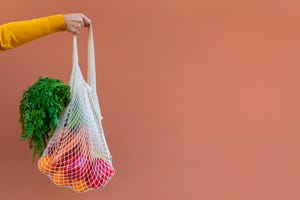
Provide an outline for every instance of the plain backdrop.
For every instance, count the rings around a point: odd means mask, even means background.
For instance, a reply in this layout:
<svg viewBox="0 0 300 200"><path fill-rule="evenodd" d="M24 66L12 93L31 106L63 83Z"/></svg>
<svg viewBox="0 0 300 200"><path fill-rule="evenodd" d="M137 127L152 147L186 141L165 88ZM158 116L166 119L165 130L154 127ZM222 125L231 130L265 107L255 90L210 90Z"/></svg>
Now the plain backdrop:
<svg viewBox="0 0 300 200"><path fill-rule="evenodd" d="M40 174L37 167L37 159L32 164L32 155L27 143L20 141L21 130L19 122L18 106L24 90L41 76L58 78L68 83L71 70L72 48L72 35L66 32L57 33L0 54L0 122L1 128L0 163L0 200L9 200L188 200L300 200L300 194L300 36L300 2L292 0L89 0L0 0L1 10L0 24L12 21L29 19L61 13L82 12L92 19L95 44L98 94L104 118L103 123L107 141L111 151L116 174L106 188L81 194L54 186L46 176ZM86 72L86 50L87 30L83 30L79 36L80 67Z"/></svg>

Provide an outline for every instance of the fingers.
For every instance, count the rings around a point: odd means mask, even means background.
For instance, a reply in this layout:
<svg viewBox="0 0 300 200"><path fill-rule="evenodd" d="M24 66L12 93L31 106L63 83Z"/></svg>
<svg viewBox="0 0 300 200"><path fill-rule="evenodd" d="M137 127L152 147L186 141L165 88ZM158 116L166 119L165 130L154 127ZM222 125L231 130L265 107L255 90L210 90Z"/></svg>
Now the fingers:
<svg viewBox="0 0 300 200"><path fill-rule="evenodd" d="M72 21L70 22L69 22L67 27L67 31L77 35L78 33L79 35L81 28L82 30L83 25L82 25L83 23L76 21Z"/></svg>
<svg viewBox="0 0 300 200"><path fill-rule="evenodd" d="M85 27L89 26L91 24L91 20L85 16L86 15L81 14L83 23Z"/></svg>
<svg viewBox="0 0 300 200"><path fill-rule="evenodd" d="M66 29L67 31L77 35L78 33L79 35L80 31L83 27L87 27L90 26L91 22L91 20L84 15L82 14L65 14L64 17L66 25Z"/></svg>

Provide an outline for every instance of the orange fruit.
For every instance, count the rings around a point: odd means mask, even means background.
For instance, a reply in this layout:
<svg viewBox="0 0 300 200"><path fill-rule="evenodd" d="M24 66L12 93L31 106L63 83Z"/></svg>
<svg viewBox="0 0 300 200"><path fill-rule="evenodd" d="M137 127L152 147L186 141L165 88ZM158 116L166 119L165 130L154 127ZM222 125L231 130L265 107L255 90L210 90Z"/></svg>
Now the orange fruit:
<svg viewBox="0 0 300 200"><path fill-rule="evenodd" d="M68 180L65 176L64 172L62 170L58 170L56 171L55 171L52 177L52 181L55 185L60 186L67 186L69 185L69 181Z"/></svg>
<svg viewBox="0 0 300 200"><path fill-rule="evenodd" d="M55 161L54 157L50 155L45 155L47 156L44 156L40 158L38 163L38 167L41 172L45 174L52 174L54 172L55 166Z"/></svg>
<svg viewBox="0 0 300 200"><path fill-rule="evenodd" d="M85 192L88 188L86 181L83 179L79 180L73 180L72 183L72 188L74 191L81 192Z"/></svg>

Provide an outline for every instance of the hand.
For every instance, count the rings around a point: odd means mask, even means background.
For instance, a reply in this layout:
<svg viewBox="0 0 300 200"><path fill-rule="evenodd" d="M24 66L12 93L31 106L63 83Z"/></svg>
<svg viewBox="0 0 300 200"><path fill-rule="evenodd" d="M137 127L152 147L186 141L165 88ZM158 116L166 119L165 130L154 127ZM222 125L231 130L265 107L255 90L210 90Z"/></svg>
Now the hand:
<svg viewBox="0 0 300 200"><path fill-rule="evenodd" d="M64 17L66 25L66 29L67 31L76 35L80 33L80 30L84 27L86 27L90 25L91 24L91 20L89 19L84 15L80 13L74 13L72 14L65 14Z"/></svg>

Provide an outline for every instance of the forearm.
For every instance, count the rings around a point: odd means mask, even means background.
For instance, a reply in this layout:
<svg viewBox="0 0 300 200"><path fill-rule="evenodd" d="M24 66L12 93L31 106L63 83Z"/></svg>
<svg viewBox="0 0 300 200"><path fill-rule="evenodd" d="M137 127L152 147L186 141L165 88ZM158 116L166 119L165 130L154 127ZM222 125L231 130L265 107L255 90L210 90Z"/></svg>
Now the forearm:
<svg viewBox="0 0 300 200"><path fill-rule="evenodd" d="M5 50L13 48L33 40L45 36L54 32L61 31L65 31L66 27L63 15L59 14L60 15L55 15L47 17L40 18L26 21L14 22L6 24L0 26L0 50Z"/></svg>

